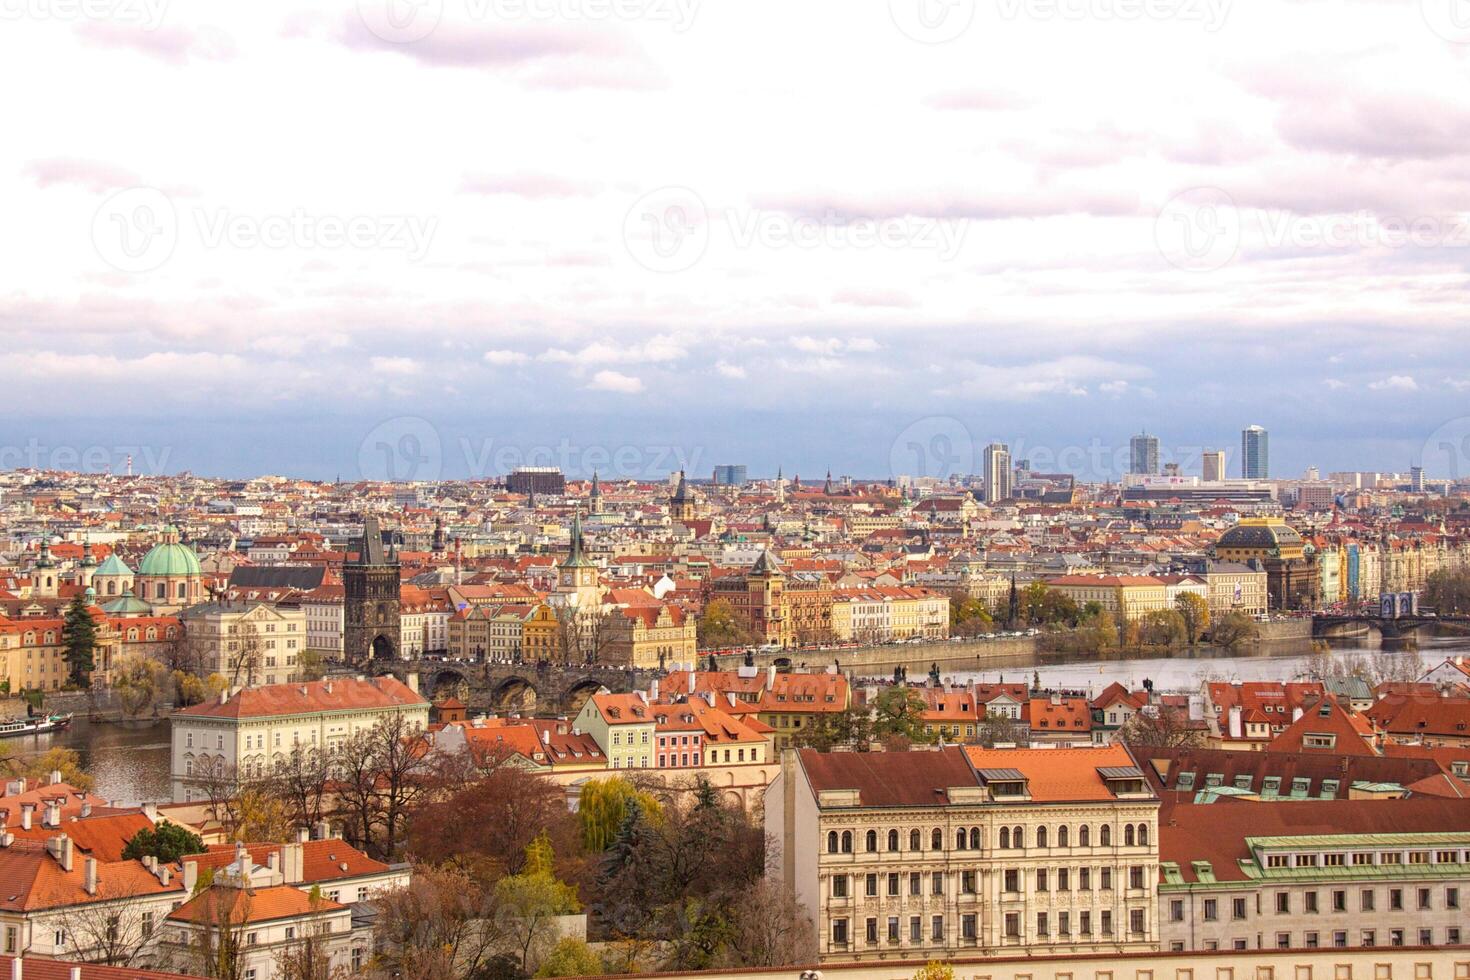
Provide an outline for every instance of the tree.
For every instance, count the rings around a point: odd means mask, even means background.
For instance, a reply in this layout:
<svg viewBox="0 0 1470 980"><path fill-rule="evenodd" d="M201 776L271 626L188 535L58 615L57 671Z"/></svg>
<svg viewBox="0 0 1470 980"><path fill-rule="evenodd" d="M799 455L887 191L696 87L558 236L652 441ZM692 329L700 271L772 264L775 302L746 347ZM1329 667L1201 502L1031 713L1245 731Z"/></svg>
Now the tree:
<svg viewBox="0 0 1470 980"><path fill-rule="evenodd" d="M930 961L913 974L912 980L955 980L955 974L952 966L940 961Z"/></svg>
<svg viewBox="0 0 1470 980"><path fill-rule="evenodd" d="M488 977L505 939L494 893L462 868L440 865L422 865L416 868L410 884L375 897L374 902L379 911L374 934L380 945L373 972L382 977L412 977L416 980L453 980Z"/></svg>
<svg viewBox="0 0 1470 980"><path fill-rule="evenodd" d="M1196 593L1185 592L1178 595L1175 602L1175 609L1183 619L1187 643L1192 646L1196 644L1203 633L1209 627L1209 606L1205 599Z"/></svg>
<svg viewBox="0 0 1470 980"><path fill-rule="evenodd" d="M583 787L580 795L578 812L582 823L584 846L590 851L602 851L609 847L626 821L630 802L636 800L642 813L657 814L660 809L659 803L646 793L640 792L629 781L616 777L590 780Z"/></svg>
<svg viewBox="0 0 1470 980"><path fill-rule="evenodd" d="M89 791L94 788L95 779L82 768L79 753L73 749L57 746L48 750L40 756L28 759L13 757L5 760L5 767L12 776L48 783L52 772L59 772L63 782L78 789Z"/></svg>
<svg viewBox="0 0 1470 980"><path fill-rule="evenodd" d="M166 665L145 655L131 654L114 659L110 673L111 686L118 695L123 712L133 718L149 714L157 714L158 705L174 698L174 683Z"/></svg>
<svg viewBox="0 0 1470 980"><path fill-rule="evenodd" d="M331 761L339 812L345 819L344 837L378 860L395 860L404 841L406 824L417 807L429 800L440 786L435 758L430 755L422 734L403 714L393 714L343 740L332 754Z"/></svg>
<svg viewBox="0 0 1470 980"><path fill-rule="evenodd" d="M596 976L605 972L601 961L584 940L573 937L565 937L560 940L545 958L535 975L541 978Z"/></svg>
<svg viewBox="0 0 1470 980"><path fill-rule="evenodd" d="M415 862L452 863L474 870L487 880L523 871L527 846L543 832L566 863L580 848L584 831L578 817L569 811L564 789L545 777L514 766L502 766L451 794L420 805L409 819L405 848Z"/></svg>
<svg viewBox="0 0 1470 980"><path fill-rule="evenodd" d="M282 802L289 819L297 826L311 826L325 820L328 784L332 775L330 754L314 746L296 745L276 766L271 778L274 793Z"/></svg>
<svg viewBox="0 0 1470 980"><path fill-rule="evenodd" d="M730 949L735 965L754 968L788 966L816 961L818 949L816 930L811 918L792 892L770 876L763 875L750 884L732 904L730 928Z"/></svg>
<svg viewBox="0 0 1470 980"><path fill-rule="evenodd" d="M874 734L881 739L893 736L901 736L915 743L926 743L932 740L932 736L926 732L922 716L929 706L921 693L906 685L894 685L883 690L877 696L874 709L875 717L873 724Z"/></svg>
<svg viewBox="0 0 1470 980"><path fill-rule="evenodd" d="M152 944L151 920L145 917L148 904L136 901L136 892L117 879L105 875L99 877L96 895L90 901L69 906L60 920L60 932L65 935L66 957L116 967L131 966L143 959L143 954Z"/></svg>
<svg viewBox="0 0 1470 980"><path fill-rule="evenodd" d="M723 648L749 645L754 642L754 637L745 621L737 614L729 601L724 599L713 599L705 607L697 622L698 645L702 648Z"/></svg>
<svg viewBox="0 0 1470 980"><path fill-rule="evenodd" d="M507 937L519 956L522 969L530 972L533 963L540 960L555 937L555 917L577 913L580 909L575 888L557 879L551 869L553 858L549 839L540 835L527 848L526 861L522 873L501 878L496 885L496 899Z"/></svg>
<svg viewBox="0 0 1470 980"><path fill-rule="evenodd" d="M319 680L325 676L326 663L321 653L308 649L300 652L297 661L300 679L307 682Z"/></svg>
<svg viewBox="0 0 1470 980"><path fill-rule="evenodd" d="M989 749L997 744L1024 744L1023 728L1007 715L987 713L976 727L976 742Z"/></svg>
<svg viewBox="0 0 1470 980"><path fill-rule="evenodd" d="M957 589L950 592L950 633L954 636L971 637L991 631L994 626L992 614L983 600L971 596L966 590Z"/></svg>
<svg viewBox="0 0 1470 980"><path fill-rule="evenodd" d="M165 863L176 863L183 855L203 853L205 848L202 838L197 834L181 826L161 819L156 825L139 830L126 844L121 856L123 860L136 860L150 855Z"/></svg>
<svg viewBox="0 0 1470 980"><path fill-rule="evenodd" d="M1257 634L1256 624L1249 615L1239 611L1231 611L1213 623L1210 632L1211 642L1218 646L1230 648L1254 638Z"/></svg>
<svg viewBox="0 0 1470 980"><path fill-rule="evenodd" d="M1459 569L1440 569L1430 574L1426 580L1423 595L1424 604L1441 616L1463 614L1470 611L1470 571Z"/></svg>
<svg viewBox="0 0 1470 980"><path fill-rule="evenodd" d="M275 977L279 980L335 980L351 976L350 972L344 969L334 969L331 964L331 922L321 914L323 898L319 886L313 886L309 894L309 904L315 919L307 923L296 938L277 951L274 957Z"/></svg>
<svg viewBox="0 0 1470 980"><path fill-rule="evenodd" d="M65 611L63 629L64 659L68 666L69 674L68 682L75 687L87 687L90 683L90 674L95 666L95 653L97 642L97 624L90 609L86 603L84 594L78 592Z"/></svg>
<svg viewBox="0 0 1470 980"><path fill-rule="evenodd" d="M1131 746L1141 746L1171 748L1186 748L1203 747L1205 743L1205 733L1203 729L1190 726L1186 713L1160 705L1155 709L1136 712L1123 727L1120 733L1122 741Z"/></svg>
<svg viewBox="0 0 1470 980"><path fill-rule="evenodd" d="M792 746L826 752L838 747L849 747L859 751L869 751L874 737L873 721L867 709L854 705L837 712L818 712L792 738Z"/></svg>
<svg viewBox="0 0 1470 980"><path fill-rule="evenodd" d="M1137 632L1140 643L1151 646L1173 647L1185 643L1187 631L1184 617L1174 609L1160 609L1145 613L1138 622Z"/></svg>
<svg viewBox="0 0 1470 980"><path fill-rule="evenodd" d="M176 967L215 980L245 980L246 927L253 898L248 888L223 885L210 885L193 898L192 921L196 928L190 930L190 942Z"/></svg>

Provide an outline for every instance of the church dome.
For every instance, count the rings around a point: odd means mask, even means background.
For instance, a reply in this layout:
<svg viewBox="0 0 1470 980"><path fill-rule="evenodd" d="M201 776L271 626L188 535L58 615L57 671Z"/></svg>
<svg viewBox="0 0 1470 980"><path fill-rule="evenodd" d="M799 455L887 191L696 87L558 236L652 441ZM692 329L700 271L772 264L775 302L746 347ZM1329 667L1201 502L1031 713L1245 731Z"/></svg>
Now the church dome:
<svg viewBox="0 0 1470 980"><path fill-rule="evenodd" d="M98 576L133 576L133 571L114 553L110 554L98 565L94 574Z"/></svg>
<svg viewBox="0 0 1470 980"><path fill-rule="evenodd" d="M140 564L138 571L139 576L161 577L174 576L184 577L201 575L201 567L197 557L191 548L179 543L164 543L156 546L147 553Z"/></svg>

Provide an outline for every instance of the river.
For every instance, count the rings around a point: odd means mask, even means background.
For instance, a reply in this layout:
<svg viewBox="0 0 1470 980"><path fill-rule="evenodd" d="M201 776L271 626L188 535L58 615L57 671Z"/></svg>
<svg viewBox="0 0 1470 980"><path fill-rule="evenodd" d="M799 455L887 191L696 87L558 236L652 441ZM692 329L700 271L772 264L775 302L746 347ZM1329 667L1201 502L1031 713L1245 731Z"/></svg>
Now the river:
<svg viewBox="0 0 1470 980"><path fill-rule="evenodd" d="M1100 659L1084 655L1042 653L983 671L943 674L947 681L1029 681L1033 673L1039 675L1042 686L1096 692L1116 680L1135 690L1148 678L1160 692L1194 690L1203 680L1300 680L1306 668L1311 642L1303 640L1267 644L1250 654L1204 647L1170 656ZM133 806L144 801L166 801L170 794L168 722L138 727L120 724L94 724L80 716L66 732L4 741L2 750L18 757L37 757L55 745L77 749L84 767L95 776L97 793L107 799ZM1427 670L1453 654L1470 654L1470 642L1463 638L1424 639L1418 652L1396 656L1419 656ZM1376 639L1334 642L1334 650L1340 653L1370 653L1377 649Z"/></svg>

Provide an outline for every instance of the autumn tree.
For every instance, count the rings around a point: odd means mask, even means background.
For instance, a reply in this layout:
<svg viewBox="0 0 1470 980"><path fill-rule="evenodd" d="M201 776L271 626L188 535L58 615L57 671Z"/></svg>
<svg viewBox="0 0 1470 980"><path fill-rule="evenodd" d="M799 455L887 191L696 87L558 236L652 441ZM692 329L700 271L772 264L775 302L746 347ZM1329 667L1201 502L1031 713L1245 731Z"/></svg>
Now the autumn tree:
<svg viewBox="0 0 1470 980"><path fill-rule="evenodd" d="M65 952L69 957L115 967L130 967L140 962L151 945L153 923L146 904L137 902L135 892L117 879L106 875L100 875L96 894L88 901L68 906L60 920L61 927L58 931L65 936Z"/></svg>
<svg viewBox="0 0 1470 980"><path fill-rule="evenodd" d="M1138 641L1144 645L1168 647L1178 646L1186 641L1186 624L1182 615L1174 609L1160 609L1146 612L1137 623Z"/></svg>
<svg viewBox="0 0 1470 980"><path fill-rule="evenodd" d="M396 713L344 739L331 754L339 812L345 821L345 837L374 857L381 860L396 860L403 842L406 825L414 810L431 798L438 784L435 764L420 730L403 714Z"/></svg>
<svg viewBox="0 0 1470 980"><path fill-rule="evenodd" d="M912 980L955 980L955 973L952 965L940 961L934 960L927 963L913 974Z"/></svg>
<svg viewBox="0 0 1470 980"><path fill-rule="evenodd" d="M1186 642L1192 646L1196 644L1209 625L1209 606L1204 597L1192 592L1182 592L1175 599L1175 609L1183 620L1185 630Z"/></svg>
<svg viewBox="0 0 1470 980"><path fill-rule="evenodd" d="M1213 622L1210 632L1210 641L1218 646L1229 648L1255 638L1258 632L1254 620L1242 611L1231 611Z"/></svg>
<svg viewBox="0 0 1470 980"><path fill-rule="evenodd" d="M507 938L519 957L522 969L528 971L547 953L556 936L555 919L560 916L574 914L580 910L575 888L557 879L553 870L554 856L549 838L541 834L526 847L526 860L520 873L503 877L496 884L496 900Z"/></svg>
<svg viewBox="0 0 1470 980"><path fill-rule="evenodd" d="M322 894L318 886L313 886L309 894L309 905L314 917L300 929L299 934L274 953L275 980L345 980L352 974L346 968L333 968L331 961L331 921L321 914L324 907Z"/></svg>
<svg viewBox="0 0 1470 980"><path fill-rule="evenodd" d="M1160 705L1135 713L1122 728L1120 735L1122 741L1131 746L1142 746L1164 748L1188 748L1203 747L1206 741L1204 729L1190 725L1186 712Z"/></svg>
<svg viewBox="0 0 1470 980"><path fill-rule="evenodd" d="M30 758L12 757L4 761L6 771L14 777L30 779L48 783L52 772L60 772L62 782L81 790L91 791L95 784L94 777L84 770L79 753L74 749L57 746L49 749L39 756Z"/></svg>
<svg viewBox="0 0 1470 980"><path fill-rule="evenodd" d="M661 807L651 796L638 790L631 782L617 777L590 780L583 785L579 798L578 813L582 824L584 845L590 851L603 851L608 847L624 824L630 801L637 800L643 813L656 814Z"/></svg>
<svg viewBox="0 0 1470 980"><path fill-rule="evenodd" d="M594 953L585 940L574 937L565 937L558 941L551 951L544 959L535 976L541 978L576 977L600 975L605 972L600 958Z"/></svg>
<svg viewBox="0 0 1470 980"><path fill-rule="evenodd" d="M808 748L825 752L841 747L849 747L859 751L868 751L875 736L871 715L866 708L854 705L837 712L820 712L813 715L803 727L792 736L792 745L798 748Z"/></svg>
<svg viewBox="0 0 1470 980"><path fill-rule="evenodd" d="M751 968L788 966L816 961L818 954L817 933L811 918L792 892L768 874L753 880L731 904L729 953L733 965Z"/></svg>
<svg viewBox="0 0 1470 980"><path fill-rule="evenodd" d="M476 869L488 880L522 871L527 846L543 832L557 852L569 860L581 847L585 826L568 809L565 789L543 776L514 766L502 766L448 795L425 802L410 816L405 847L413 861L434 863L455 862L463 867ZM588 798L584 788L583 809Z"/></svg>
<svg viewBox="0 0 1470 980"><path fill-rule="evenodd" d="M701 648L724 648L750 645L755 639L746 622L737 614L729 601L724 599L714 599L707 603L697 622L698 643Z"/></svg>
<svg viewBox="0 0 1470 980"><path fill-rule="evenodd" d="M928 709L927 702L921 693L906 685L895 685L886 688L878 694L874 707L873 732L880 740L898 735L914 743L928 743L934 737L925 731L923 715Z"/></svg>
<svg viewBox="0 0 1470 980"><path fill-rule="evenodd" d="M175 699L174 681L167 667L159 661L145 655L131 654L114 659L111 670L111 687L117 693L123 713L134 718L157 713L160 704Z"/></svg>
<svg viewBox="0 0 1470 980"><path fill-rule="evenodd" d="M446 865L422 865L417 867L409 884L374 897L378 912L374 930L379 949L372 972L375 976L429 980L455 980L487 977L507 940L493 887L487 886L464 869Z"/></svg>
<svg viewBox="0 0 1470 980"><path fill-rule="evenodd" d="M328 786L332 773L330 754L315 746L296 745L275 767L271 775L271 783L275 794L282 802L288 818L298 826L312 826L324 820L327 814Z"/></svg>

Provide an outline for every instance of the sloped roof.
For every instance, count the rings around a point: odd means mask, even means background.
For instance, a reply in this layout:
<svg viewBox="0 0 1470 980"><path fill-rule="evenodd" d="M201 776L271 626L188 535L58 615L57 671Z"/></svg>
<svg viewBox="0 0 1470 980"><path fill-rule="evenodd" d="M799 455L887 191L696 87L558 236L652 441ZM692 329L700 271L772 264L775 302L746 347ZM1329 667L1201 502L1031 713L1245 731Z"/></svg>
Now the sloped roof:
<svg viewBox="0 0 1470 980"><path fill-rule="evenodd" d="M798 759L815 793L825 790L857 790L863 806L926 806L949 803L946 790L952 786L976 786L975 776L961 749L953 747L937 751L897 752L850 752L822 753L807 749L798 751Z"/></svg>
<svg viewBox="0 0 1470 980"><path fill-rule="evenodd" d="M325 711L380 709L428 704L427 700L393 677L374 677L365 679L341 678L304 683L268 685L239 691L222 703L215 699L177 711L175 715L199 717L253 717L300 714Z"/></svg>

